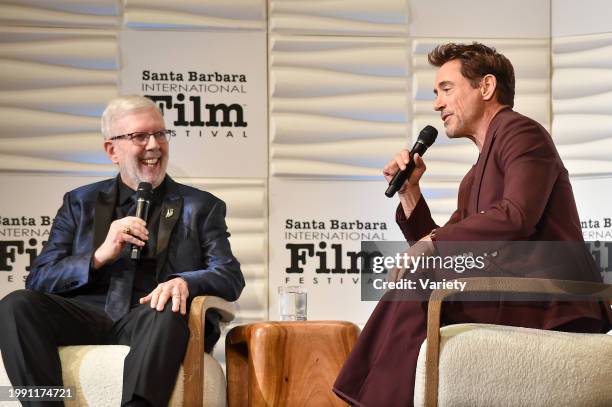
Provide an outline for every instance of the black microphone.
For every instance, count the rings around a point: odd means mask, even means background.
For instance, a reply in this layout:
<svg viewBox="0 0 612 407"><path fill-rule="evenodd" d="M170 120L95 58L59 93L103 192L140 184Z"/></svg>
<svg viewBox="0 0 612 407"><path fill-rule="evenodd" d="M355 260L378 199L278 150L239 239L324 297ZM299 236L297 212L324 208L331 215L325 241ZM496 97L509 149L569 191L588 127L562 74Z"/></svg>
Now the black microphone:
<svg viewBox="0 0 612 407"><path fill-rule="evenodd" d="M421 131L416 142L409 153L410 160L405 169L397 172L389 183L389 186L385 192L385 195L390 198L399 190L415 169L415 165L413 157L417 152L421 157L435 141L437 136L438 131L432 125L428 125L421 130Z"/></svg>
<svg viewBox="0 0 612 407"><path fill-rule="evenodd" d="M138 186L137 193L136 211L135 216L147 221L148 214L151 203L152 195L152 187L151 183L145 182L140 182ZM130 258L133 260L139 260L141 252L141 247L134 244L132 244L131 249L131 253Z"/></svg>

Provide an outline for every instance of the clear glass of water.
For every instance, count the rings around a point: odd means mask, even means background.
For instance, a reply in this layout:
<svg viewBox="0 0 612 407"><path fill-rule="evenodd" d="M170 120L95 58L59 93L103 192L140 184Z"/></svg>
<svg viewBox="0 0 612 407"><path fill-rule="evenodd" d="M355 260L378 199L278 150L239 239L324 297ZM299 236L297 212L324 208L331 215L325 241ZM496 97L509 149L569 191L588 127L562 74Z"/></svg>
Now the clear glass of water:
<svg viewBox="0 0 612 407"><path fill-rule="evenodd" d="M307 294L303 286L281 286L278 287L279 301L279 313L281 321L295 321L306 320L307 312Z"/></svg>

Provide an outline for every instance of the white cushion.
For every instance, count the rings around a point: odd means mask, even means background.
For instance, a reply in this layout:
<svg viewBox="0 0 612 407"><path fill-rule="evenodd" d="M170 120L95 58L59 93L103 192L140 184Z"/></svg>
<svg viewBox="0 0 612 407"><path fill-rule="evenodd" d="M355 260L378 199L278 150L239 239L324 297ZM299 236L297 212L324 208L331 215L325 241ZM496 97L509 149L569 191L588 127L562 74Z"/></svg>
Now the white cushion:
<svg viewBox="0 0 612 407"><path fill-rule="evenodd" d="M11 384L4 368L3 361L0 357L0 386L11 386ZM19 402L5 401L0 400L0 407L11 407L18 406L22 405Z"/></svg>
<svg viewBox="0 0 612 407"><path fill-rule="evenodd" d="M123 362L129 350L129 346L117 345L88 345L84 346L76 346L60 347L59 351L62 368L64 386L75 386L75 399L65 401L66 406L119 406L121 401L123 370ZM226 383L222 368L218 362L208 354L204 354L205 377L204 384L204 406L219 407L226 407ZM175 407L183 406L183 370L181 366L169 405ZM1 360L0 359L0 385L11 386ZM0 402L0 407L20 405L16 403Z"/></svg>
<svg viewBox="0 0 612 407"><path fill-rule="evenodd" d="M441 328L439 406L555 406L612 406L612 337L604 334L581 334L484 324L458 324ZM425 358L426 340L421 347L417 364L414 406L424 406Z"/></svg>

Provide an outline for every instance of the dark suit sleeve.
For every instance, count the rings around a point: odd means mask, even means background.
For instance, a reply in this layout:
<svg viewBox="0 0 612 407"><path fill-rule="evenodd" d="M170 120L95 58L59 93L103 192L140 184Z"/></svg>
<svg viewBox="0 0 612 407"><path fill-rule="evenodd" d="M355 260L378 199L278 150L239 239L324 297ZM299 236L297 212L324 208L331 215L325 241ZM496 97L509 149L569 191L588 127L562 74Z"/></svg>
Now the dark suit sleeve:
<svg viewBox="0 0 612 407"><path fill-rule="evenodd" d="M214 205L200 227L201 251L205 268L197 270L181 272L170 275L169 278L182 277L187 281L190 294L190 297L208 294L219 296L229 301L237 300L245 284L239 263L232 253L228 237L230 236L225 222L226 208L224 201L218 200Z"/></svg>
<svg viewBox="0 0 612 407"><path fill-rule="evenodd" d="M476 213L466 217L460 221L437 229L437 239L443 241L503 241L526 240L535 232L537 224L541 218L547 202L561 169L554 146L544 131L531 121L519 121L504 130L507 134L495 140L496 145L487 165L500 165L504 170L503 184L503 198L481 213Z"/></svg>
<svg viewBox="0 0 612 407"><path fill-rule="evenodd" d="M73 254L73 244L75 239L77 224L73 211L70 193L65 193L63 200L63 204L57 213L52 226L49 238L40 254L33 262L30 273L26 281L26 288L52 293L64 293L86 285L90 278L90 268L93 252L89 251L79 254Z"/></svg>

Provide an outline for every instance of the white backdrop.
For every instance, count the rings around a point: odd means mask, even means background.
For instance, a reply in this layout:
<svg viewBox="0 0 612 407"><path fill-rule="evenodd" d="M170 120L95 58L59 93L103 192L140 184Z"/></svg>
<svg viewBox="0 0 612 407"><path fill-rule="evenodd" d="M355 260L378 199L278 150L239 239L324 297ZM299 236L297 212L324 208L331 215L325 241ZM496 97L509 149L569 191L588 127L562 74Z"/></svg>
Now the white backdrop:
<svg viewBox="0 0 612 407"><path fill-rule="evenodd" d="M188 183L225 194L231 219L232 241L248 281L236 323L265 319L277 306L268 293L276 291L277 255L285 249L283 217L316 217L328 219L349 210L352 219L390 218L389 230L397 233L392 222L393 206L374 186L367 205L357 203L371 183L381 182L380 167L425 124L440 125L439 118L431 108L431 81L433 69L426 64L425 54L434 44L450 40L481 41L495 45L511 57L517 72L517 109L549 128L572 175L582 220L606 218L611 201L605 194L612 177L611 89L612 3L602 0L503 1L474 0L450 3L442 0L342 0L310 2L287 0L175 0L97 0L79 3L72 0L18 0L0 4L0 125L1 217L19 215L11 211L33 205L33 217L55 212L62 194L72 187L114 172L100 147L99 116L107 101L120 92L139 91L144 65L187 71L235 70L247 74L248 94L233 93L245 107L250 137L242 139L173 140L170 173ZM448 144L442 135L429 154L429 174L423 184L437 222L443 222L455 206L457 183L475 155L470 143ZM28 179L16 173L28 173L57 186L38 202L32 201ZM319 206L293 202L290 196L277 193L279 187L298 195L304 179ZM341 308L330 308L325 315L315 312L311 317L339 318L346 315ZM6 271L0 271L0 293L16 288L6 281ZM356 323L366 320L369 311L367 306L354 315ZM602 177L582 187L577 175ZM361 307L351 299L346 306ZM320 298L311 294L313 307Z"/></svg>

